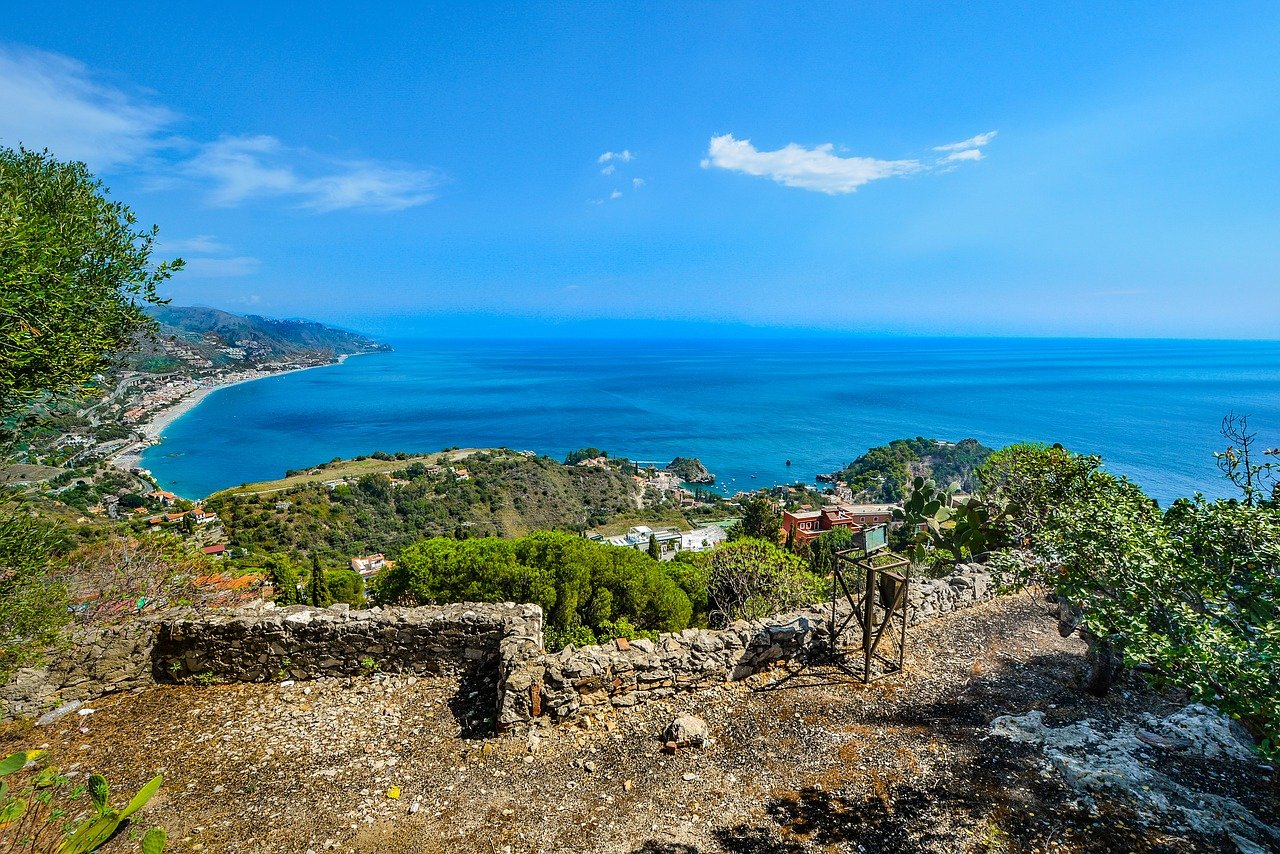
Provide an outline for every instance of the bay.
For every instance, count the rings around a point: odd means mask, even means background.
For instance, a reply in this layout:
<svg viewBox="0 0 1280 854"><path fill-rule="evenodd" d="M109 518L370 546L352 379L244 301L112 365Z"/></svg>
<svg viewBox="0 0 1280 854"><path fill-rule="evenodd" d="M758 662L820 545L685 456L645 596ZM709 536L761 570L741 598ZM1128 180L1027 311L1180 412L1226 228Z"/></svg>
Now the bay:
<svg viewBox="0 0 1280 854"><path fill-rule="evenodd" d="M1223 446L1218 423L1229 410L1250 415L1261 445L1280 445L1280 342L1236 341L858 338L771 340L624 340L392 341L395 351L220 389L166 429L164 443L146 450L142 462L165 487L192 499L237 484L281 477L286 470L377 451L427 452L450 446L526 449L559 457L576 448L595 445L614 455L665 463L675 456L697 456L720 478L716 487L730 492L804 479L842 467L868 448L900 437L975 438L995 448L1016 441L1060 442L1075 451L1101 454L1110 470L1130 476L1162 503L1199 491L1214 497L1231 494L1211 455Z"/></svg>

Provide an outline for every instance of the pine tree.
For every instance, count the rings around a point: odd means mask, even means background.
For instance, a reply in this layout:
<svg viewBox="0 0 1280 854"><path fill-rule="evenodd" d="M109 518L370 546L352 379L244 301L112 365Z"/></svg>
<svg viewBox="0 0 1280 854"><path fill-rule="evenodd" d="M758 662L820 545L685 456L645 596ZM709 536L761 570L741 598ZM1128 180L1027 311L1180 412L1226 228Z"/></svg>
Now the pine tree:
<svg viewBox="0 0 1280 854"><path fill-rule="evenodd" d="M656 534L651 533L648 544L648 555L655 560L660 560L660 552Z"/></svg>
<svg viewBox="0 0 1280 854"><path fill-rule="evenodd" d="M332 603L332 598L325 573L320 564L318 556L313 554L311 572L308 589L310 604L317 607L326 607Z"/></svg>

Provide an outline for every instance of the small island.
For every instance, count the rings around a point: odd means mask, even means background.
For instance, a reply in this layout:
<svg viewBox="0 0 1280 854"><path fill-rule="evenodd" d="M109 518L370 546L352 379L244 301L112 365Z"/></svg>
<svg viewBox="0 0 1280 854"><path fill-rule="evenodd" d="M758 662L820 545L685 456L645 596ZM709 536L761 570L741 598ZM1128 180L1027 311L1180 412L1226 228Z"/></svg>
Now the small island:
<svg viewBox="0 0 1280 854"><path fill-rule="evenodd" d="M698 458L676 457L666 466L666 470L676 474L684 483L701 484L715 484L715 474L710 473Z"/></svg>

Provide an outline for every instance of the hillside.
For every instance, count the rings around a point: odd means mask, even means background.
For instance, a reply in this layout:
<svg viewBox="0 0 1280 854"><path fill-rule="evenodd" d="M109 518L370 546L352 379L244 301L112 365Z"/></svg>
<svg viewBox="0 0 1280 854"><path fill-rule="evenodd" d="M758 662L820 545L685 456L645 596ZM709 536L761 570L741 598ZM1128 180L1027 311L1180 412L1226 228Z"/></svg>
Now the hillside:
<svg viewBox="0 0 1280 854"><path fill-rule="evenodd" d="M305 359L332 359L338 355L390 350L388 346L360 334L301 319L272 319L254 315L242 316L207 307L154 306L147 311L160 325L156 339L142 339L136 352L127 354L124 361L131 367L153 371L178 369L186 364L200 369Z"/></svg>
<svg viewBox="0 0 1280 854"><path fill-rule="evenodd" d="M916 475L932 477L941 484L959 482L961 490L972 493L978 487L974 473L994 450L971 438L952 443L918 437L914 439L896 439L887 445L872 448L845 467L823 478L846 483L857 497L875 502L897 502L903 498L906 485Z"/></svg>
<svg viewBox="0 0 1280 854"><path fill-rule="evenodd" d="M380 551L393 556L406 546L427 536L516 536L539 529L584 529L641 506L644 493L631 477L612 467L567 466L549 458L500 449L481 451L455 451L418 457L381 455L381 460L336 461L278 481L219 493L206 503L220 515L233 546L257 550L319 551L341 556Z"/></svg>

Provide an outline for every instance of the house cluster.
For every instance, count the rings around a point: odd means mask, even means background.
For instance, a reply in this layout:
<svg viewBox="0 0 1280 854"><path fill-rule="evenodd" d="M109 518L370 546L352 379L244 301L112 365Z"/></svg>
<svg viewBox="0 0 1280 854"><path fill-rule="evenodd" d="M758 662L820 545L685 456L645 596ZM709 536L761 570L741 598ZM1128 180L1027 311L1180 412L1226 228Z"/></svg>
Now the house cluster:
<svg viewBox="0 0 1280 854"><path fill-rule="evenodd" d="M803 508L796 510L784 510L782 514L782 529L787 538L798 544L810 542L825 532L842 528L857 532L869 526L891 523L893 516L893 504L851 504L842 502L819 509Z"/></svg>
<svg viewBox="0 0 1280 854"><path fill-rule="evenodd" d="M624 534L607 537L596 532L588 532L588 538L606 544L630 548L640 551L648 551L651 540L656 543L660 560L671 560L681 551L697 552L710 549L727 539L726 525L712 524L694 530L682 532L675 528L654 529L645 525L633 526Z"/></svg>

